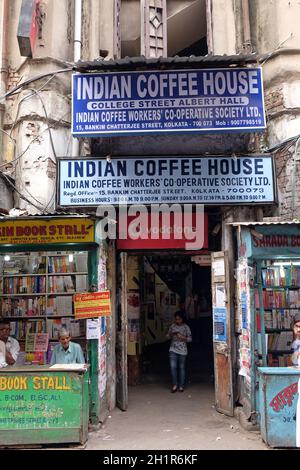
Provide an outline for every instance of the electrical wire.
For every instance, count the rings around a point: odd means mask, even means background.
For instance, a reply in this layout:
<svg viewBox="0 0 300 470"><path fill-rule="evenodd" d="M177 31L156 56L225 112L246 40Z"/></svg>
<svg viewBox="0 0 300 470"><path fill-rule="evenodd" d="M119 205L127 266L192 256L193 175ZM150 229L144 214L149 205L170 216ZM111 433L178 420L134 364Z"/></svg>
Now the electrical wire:
<svg viewBox="0 0 300 470"><path fill-rule="evenodd" d="M68 68L54 71L46 73L36 76L21 83L0 97L0 102L10 96L14 95L20 89L36 81L49 76L51 75L55 76L62 73L70 72L74 70L74 66Z"/></svg>
<svg viewBox="0 0 300 470"><path fill-rule="evenodd" d="M24 200L29 203L29 204L33 206L40 211L43 208L39 207L31 201L18 190L16 186L12 183L5 173L4 174L1 170L0 173L5 180L7 181L8 185L12 187L20 196L20 198Z"/></svg>
<svg viewBox="0 0 300 470"><path fill-rule="evenodd" d="M295 180L297 168L297 162L299 161L298 154L298 148L300 141L300 137L298 137L295 147L294 153L293 156L293 166L292 173L291 186L292 190L291 205L291 212L292 218L294 218L295 206L295 191L296 187Z"/></svg>
<svg viewBox="0 0 300 470"><path fill-rule="evenodd" d="M11 127L10 131L10 135L12 135L12 133L15 127L19 114L20 110L20 106L22 103L23 102L35 95L35 93L31 93L31 94L26 95L18 102L18 106L14 121ZM54 78L54 75L52 75L49 79L44 82L41 87L36 90L37 92L43 90L48 83Z"/></svg>
<svg viewBox="0 0 300 470"><path fill-rule="evenodd" d="M42 134L48 130L48 127L46 127L43 131L31 141L25 149L19 156L12 160L4 164L2 164L0 165L0 169L7 166L8 165L12 163L16 162L22 158L22 157L28 150L34 142L40 138ZM54 161L53 163L55 163Z"/></svg>
<svg viewBox="0 0 300 470"><path fill-rule="evenodd" d="M267 61L271 59L276 52L290 39L293 37L293 33L294 32L290 33L288 37L284 40L280 42L276 48L266 56L265 61L264 59L262 63L261 61L261 66L263 66Z"/></svg>
<svg viewBox="0 0 300 470"><path fill-rule="evenodd" d="M33 89L29 89L33 91L33 93L37 95L41 102L45 115L48 126L50 141L52 149L52 151L56 161L57 161L57 156L51 131L50 126L51 128L50 123L48 115L44 101L41 95L40 96L40 92Z"/></svg>

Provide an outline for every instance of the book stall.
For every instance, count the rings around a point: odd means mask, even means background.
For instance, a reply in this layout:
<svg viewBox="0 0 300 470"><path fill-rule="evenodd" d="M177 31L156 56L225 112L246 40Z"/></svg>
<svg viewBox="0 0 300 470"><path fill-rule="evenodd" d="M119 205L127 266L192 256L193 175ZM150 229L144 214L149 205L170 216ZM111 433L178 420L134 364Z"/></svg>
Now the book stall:
<svg viewBox="0 0 300 470"><path fill-rule="evenodd" d="M298 380L300 380L300 367L292 363L292 344L294 340L293 319L300 311L300 232L298 223L280 222L281 223L270 222L244 223L232 223L236 230L238 253L238 259L236 267L237 303L235 327L239 346L239 384L241 400L246 417L260 427L263 440L272 447L300 447L300 439L295 438L300 432L300 416L297 411L298 395Z"/></svg>
<svg viewBox="0 0 300 470"><path fill-rule="evenodd" d="M82 216L56 216L0 218L0 319L8 323L10 327L9 336L18 341L20 350L14 365L0 368L0 445L66 443L84 443L87 439L87 428L91 410L89 380L95 395L94 383L98 383L97 368L93 377L88 364L95 364L94 356L98 356L98 340L88 340L88 320L81 314L76 315L75 306L75 297L87 295L92 284L97 286L97 276L99 263L99 247L95 240L95 222L91 218ZM51 364L51 359L55 345L59 344L58 333L61 328L65 328L70 334L72 342L80 344L84 356L85 364ZM93 404L99 407L99 397L92 396Z"/></svg>

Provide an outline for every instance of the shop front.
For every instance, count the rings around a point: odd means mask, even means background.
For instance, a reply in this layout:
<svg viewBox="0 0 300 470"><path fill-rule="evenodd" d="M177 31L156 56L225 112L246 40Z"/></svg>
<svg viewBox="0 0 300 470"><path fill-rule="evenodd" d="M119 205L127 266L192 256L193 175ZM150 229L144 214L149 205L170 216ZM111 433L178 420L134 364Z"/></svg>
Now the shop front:
<svg viewBox="0 0 300 470"><path fill-rule="evenodd" d="M223 62L212 58L181 58L180 67L172 60L139 58L127 61L110 61L81 62L73 79L72 133L76 137L91 138L91 156L58 159L58 206L64 208L97 208L97 215L103 219L103 233L115 250L115 257L110 257L108 269L117 275L114 284L116 312L116 357L108 366L116 380L116 403L123 410L128 409L128 391L131 386L140 383L144 378L161 374L169 388L166 331L178 310L184 310L193 335L187 380L209 384L214 393L217 411L233 416L235 402L235 355L233 285L232 265L234 253L225 225L225 213L231 211L233 206L244 205L252 209L254 205L273 204L276 200L273 159L272 155L247 154L247 132L260 132L266 128L261 69L255 67L255 61L232 57ZM194 226L193 239L184 230ZM169 212L168 224L162 220L164 212ZM175 225L179 226L181 233L176 233Z"/></svg>
<svg viewBox="0 0 300 470"><path fill-rule="evenodd" d="M238 305L236 319L236 332L239 338L239 356L240 398L246 416L261 427L262 436L265 442L273 447L299 447L299 441L295 436L299 434L297 412L299 369L292 362L292 344L295 339L292 328L294 316L300 311L300 237L299 224L290 222L272 223L235 223L239 257L236 268L237 278Z"/></svg>
<svg viewBox="0 0 300 470"><path fill-rule="evenodd" d="M99 422L101 396L105 395L105 371L100 370L106 338L106 317L100 318L95 332L91 334L95 326L89 318L94 315L81 315L75 308L79 305L79 312L84 310L78 302L84 294L105 289L103 270L103 252L97 237L95 219L85 216L54 216L8 218L4 216L0 221L0 283L1 317L10 327L10 336L18 341L20 349L14 366L0 368L0 423L1 445L70 442L85 442L87 438L87 426L89 419L93 422ZM84 355L85 364L58 364L50 366L54 347L58 344L58 333L62 327L69 331L73 342L80 345Z"/></svg>

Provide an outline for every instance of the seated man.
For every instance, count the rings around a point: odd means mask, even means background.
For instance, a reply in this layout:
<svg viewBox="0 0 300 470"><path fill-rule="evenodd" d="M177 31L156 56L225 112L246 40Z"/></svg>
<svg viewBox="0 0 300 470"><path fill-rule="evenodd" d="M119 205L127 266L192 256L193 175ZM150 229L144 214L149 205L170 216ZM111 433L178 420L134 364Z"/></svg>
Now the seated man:
<svg viewBox="0 0 300 470"><path fill-rule="evenodd" d="M54 347L53 352L51 359L51 365L58 364L72 364L77 363L84 364L85 362L84 356L80 345L76 343L71 342L71 337L69 331L63 328L59 332L59 340L60 344Z"/></svg>
<svg viewBox="0 0 300 470"><path fill-rule="evenodd" d="M10 322L6 320L0 320L0 341L3 341L5 345L5 362L9 365L14 365L17 359L20 350L20 346L18 341L10 336L9 337L10 329Z"/></svg>

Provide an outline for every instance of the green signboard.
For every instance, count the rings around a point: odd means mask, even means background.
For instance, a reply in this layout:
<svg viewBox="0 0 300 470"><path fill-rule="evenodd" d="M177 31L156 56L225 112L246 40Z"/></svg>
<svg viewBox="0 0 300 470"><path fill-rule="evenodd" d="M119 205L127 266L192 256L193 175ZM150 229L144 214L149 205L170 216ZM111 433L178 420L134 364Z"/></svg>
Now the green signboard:
<svg viewBox="0 0 300 470"><path fill-rule="evenodd" d="M0 373L0 442L6 442L8 437L8 444L28 443L70 442L81 441L83 428L87 428L88 416L87 392L87 380L84 380L86 374L67 371L57 371L45 370L30 372L9 372L2 369ZM14 436L14 443L10 436ZM30 442L30 434L33 435ZM29 429L33 432L28 434Z"/></svg>
<svg viewBox="0 0 300 470"><path fill-rule="evenodd" d="M78 413L73 413L73 410L80 408L81 396L81 381L77 374L69 374L53 373L44 375L6 375L0 377L0 429L13 428L51 427L74 426L80 426L80 421Z"/></svg>

